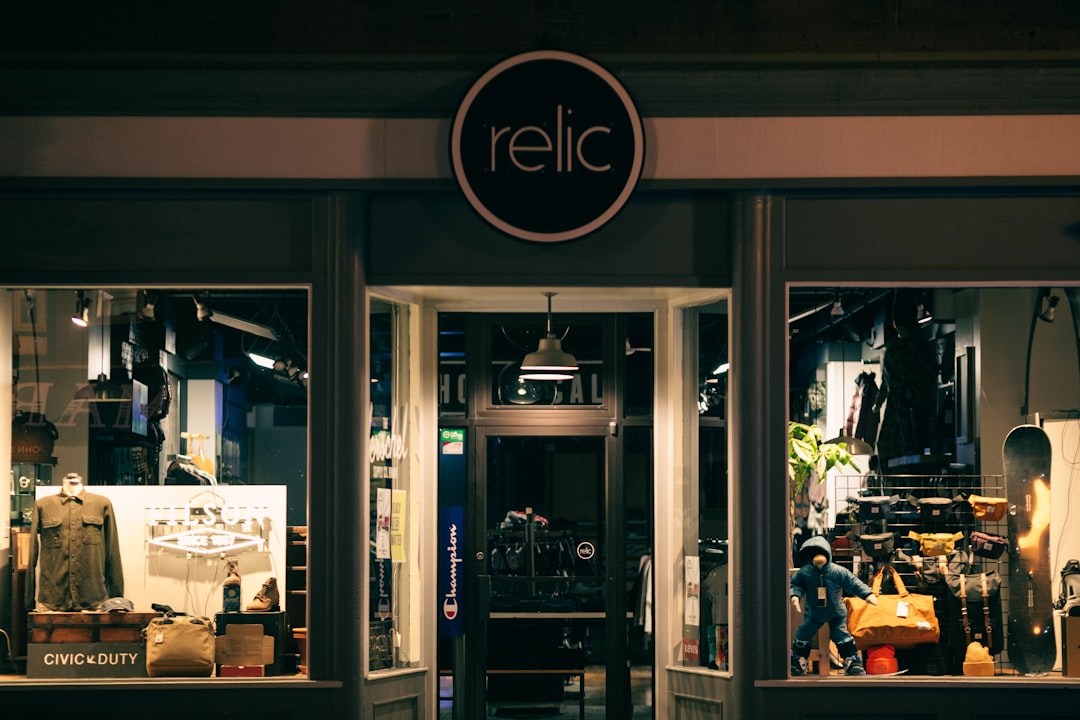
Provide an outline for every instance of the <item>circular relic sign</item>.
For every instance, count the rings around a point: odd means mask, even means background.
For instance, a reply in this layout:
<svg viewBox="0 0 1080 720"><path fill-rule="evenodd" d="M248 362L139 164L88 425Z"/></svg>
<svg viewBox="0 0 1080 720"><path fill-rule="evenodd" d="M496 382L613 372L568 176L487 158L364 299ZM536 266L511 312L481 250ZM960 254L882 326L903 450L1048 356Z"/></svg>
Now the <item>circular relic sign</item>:
<svg viewBox="0 0 1080 720"><path fill-rule="evenodd" d="M474 83L463 99L452 125L450 148L453 174L471 206L491 225L513 237L540 242L561 242L593 232L613 218L628 200L641 174L644 158L644 134L641 120L627 91L609 71L584 57L560 51L536 51L513 56L492 67Z"/></svg>

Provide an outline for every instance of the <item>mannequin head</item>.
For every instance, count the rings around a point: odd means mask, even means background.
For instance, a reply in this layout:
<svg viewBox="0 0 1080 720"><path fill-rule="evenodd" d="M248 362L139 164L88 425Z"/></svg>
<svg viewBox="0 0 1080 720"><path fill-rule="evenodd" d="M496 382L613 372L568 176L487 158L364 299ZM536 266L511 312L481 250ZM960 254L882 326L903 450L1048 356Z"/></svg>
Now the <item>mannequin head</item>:
<svg viewBox="0 0 1080 720"><path fill-rule="evenodd" d="M62 482L63 492L68 495L73 496L79 495L83 490L83 477L76 473L68 473L63 477Z"/></svg>

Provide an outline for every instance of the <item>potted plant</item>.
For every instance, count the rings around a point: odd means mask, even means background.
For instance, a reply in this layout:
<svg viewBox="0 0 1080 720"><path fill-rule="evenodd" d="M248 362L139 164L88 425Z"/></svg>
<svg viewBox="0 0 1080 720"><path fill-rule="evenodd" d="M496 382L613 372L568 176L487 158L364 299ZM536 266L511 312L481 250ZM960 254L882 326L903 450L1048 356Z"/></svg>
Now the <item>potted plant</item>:
<svg viewBox="0 0 1080 720"><path fill-rule="evenodd" d="M816 474L819 482L824 481L827 471L837 466L849 466L859 471L845 443L826 443L821 429L816 426L790 421L788 437L789 461L788 469L793 500L806 489L806 484Z"/></svg>
<svg viewBox="0 0 1080 720"><path fill-rule="evenodd" d="M793 542L797 535L795 516L796 500L806 491L808 482L816 475L819 483L824 481L828 470L840 466L849 466L857 472L860 471L847 447L847 443L843 442L833 443L825 442L823 433L818 426L789 421L788 442L789 457L788 468L790 484L789 515L790 530Z"/></svg>

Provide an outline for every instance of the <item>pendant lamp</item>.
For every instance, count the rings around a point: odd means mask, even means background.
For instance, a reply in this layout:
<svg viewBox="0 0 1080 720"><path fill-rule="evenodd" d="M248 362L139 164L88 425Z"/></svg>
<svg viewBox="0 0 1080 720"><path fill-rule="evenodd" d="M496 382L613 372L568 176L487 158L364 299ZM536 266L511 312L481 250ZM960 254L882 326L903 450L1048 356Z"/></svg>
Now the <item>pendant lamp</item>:
<svg viewBox="0 0 1080 720"><path fill-rule="evenodd" d="M874 455L874 448L864 440L852 437L842 433L836 437L825 441L829 444L838 444L843 443L849 454L854 455Z"/></svg>
<svg viewBox="0 0 1080 720"><path fill-rule="evenodd" d="M520 367L521 371L520 378L527 380L546 380L555 381L572 379L574 374L579 368L574 356L564 351L561 346L561 340L552 333L551 312L551 298L557 293L550 292L544 293L548 299L546 336L539 340L537 351L525 355Z"/></svg>

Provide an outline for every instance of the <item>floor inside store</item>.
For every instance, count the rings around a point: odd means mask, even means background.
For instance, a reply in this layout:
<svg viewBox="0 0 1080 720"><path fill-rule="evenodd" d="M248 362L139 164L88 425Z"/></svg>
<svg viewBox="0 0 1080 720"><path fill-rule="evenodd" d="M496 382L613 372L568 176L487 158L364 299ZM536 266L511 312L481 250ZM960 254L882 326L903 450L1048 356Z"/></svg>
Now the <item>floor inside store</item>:
<svg viewBox="0 0 1080 720"><path fill-rule="evenodd" d="M565 697L561 704L550 702L523 702L490 704L487 716L493 718L526 718L533 720L573 719L579 717L578 679L571 679L565 686ZM649 720L653 719L652 669L648 667L632 667L631 672L631 697L633 705L633 715L627 720ZM602 665L585 669L585 711L584 720L599 720L606 717L605 669ZM444 676L440 678L440 697L451 698L453 691L453 678ZM452 702L443 698L440 702L440 720L452 720Z"/></svg>

